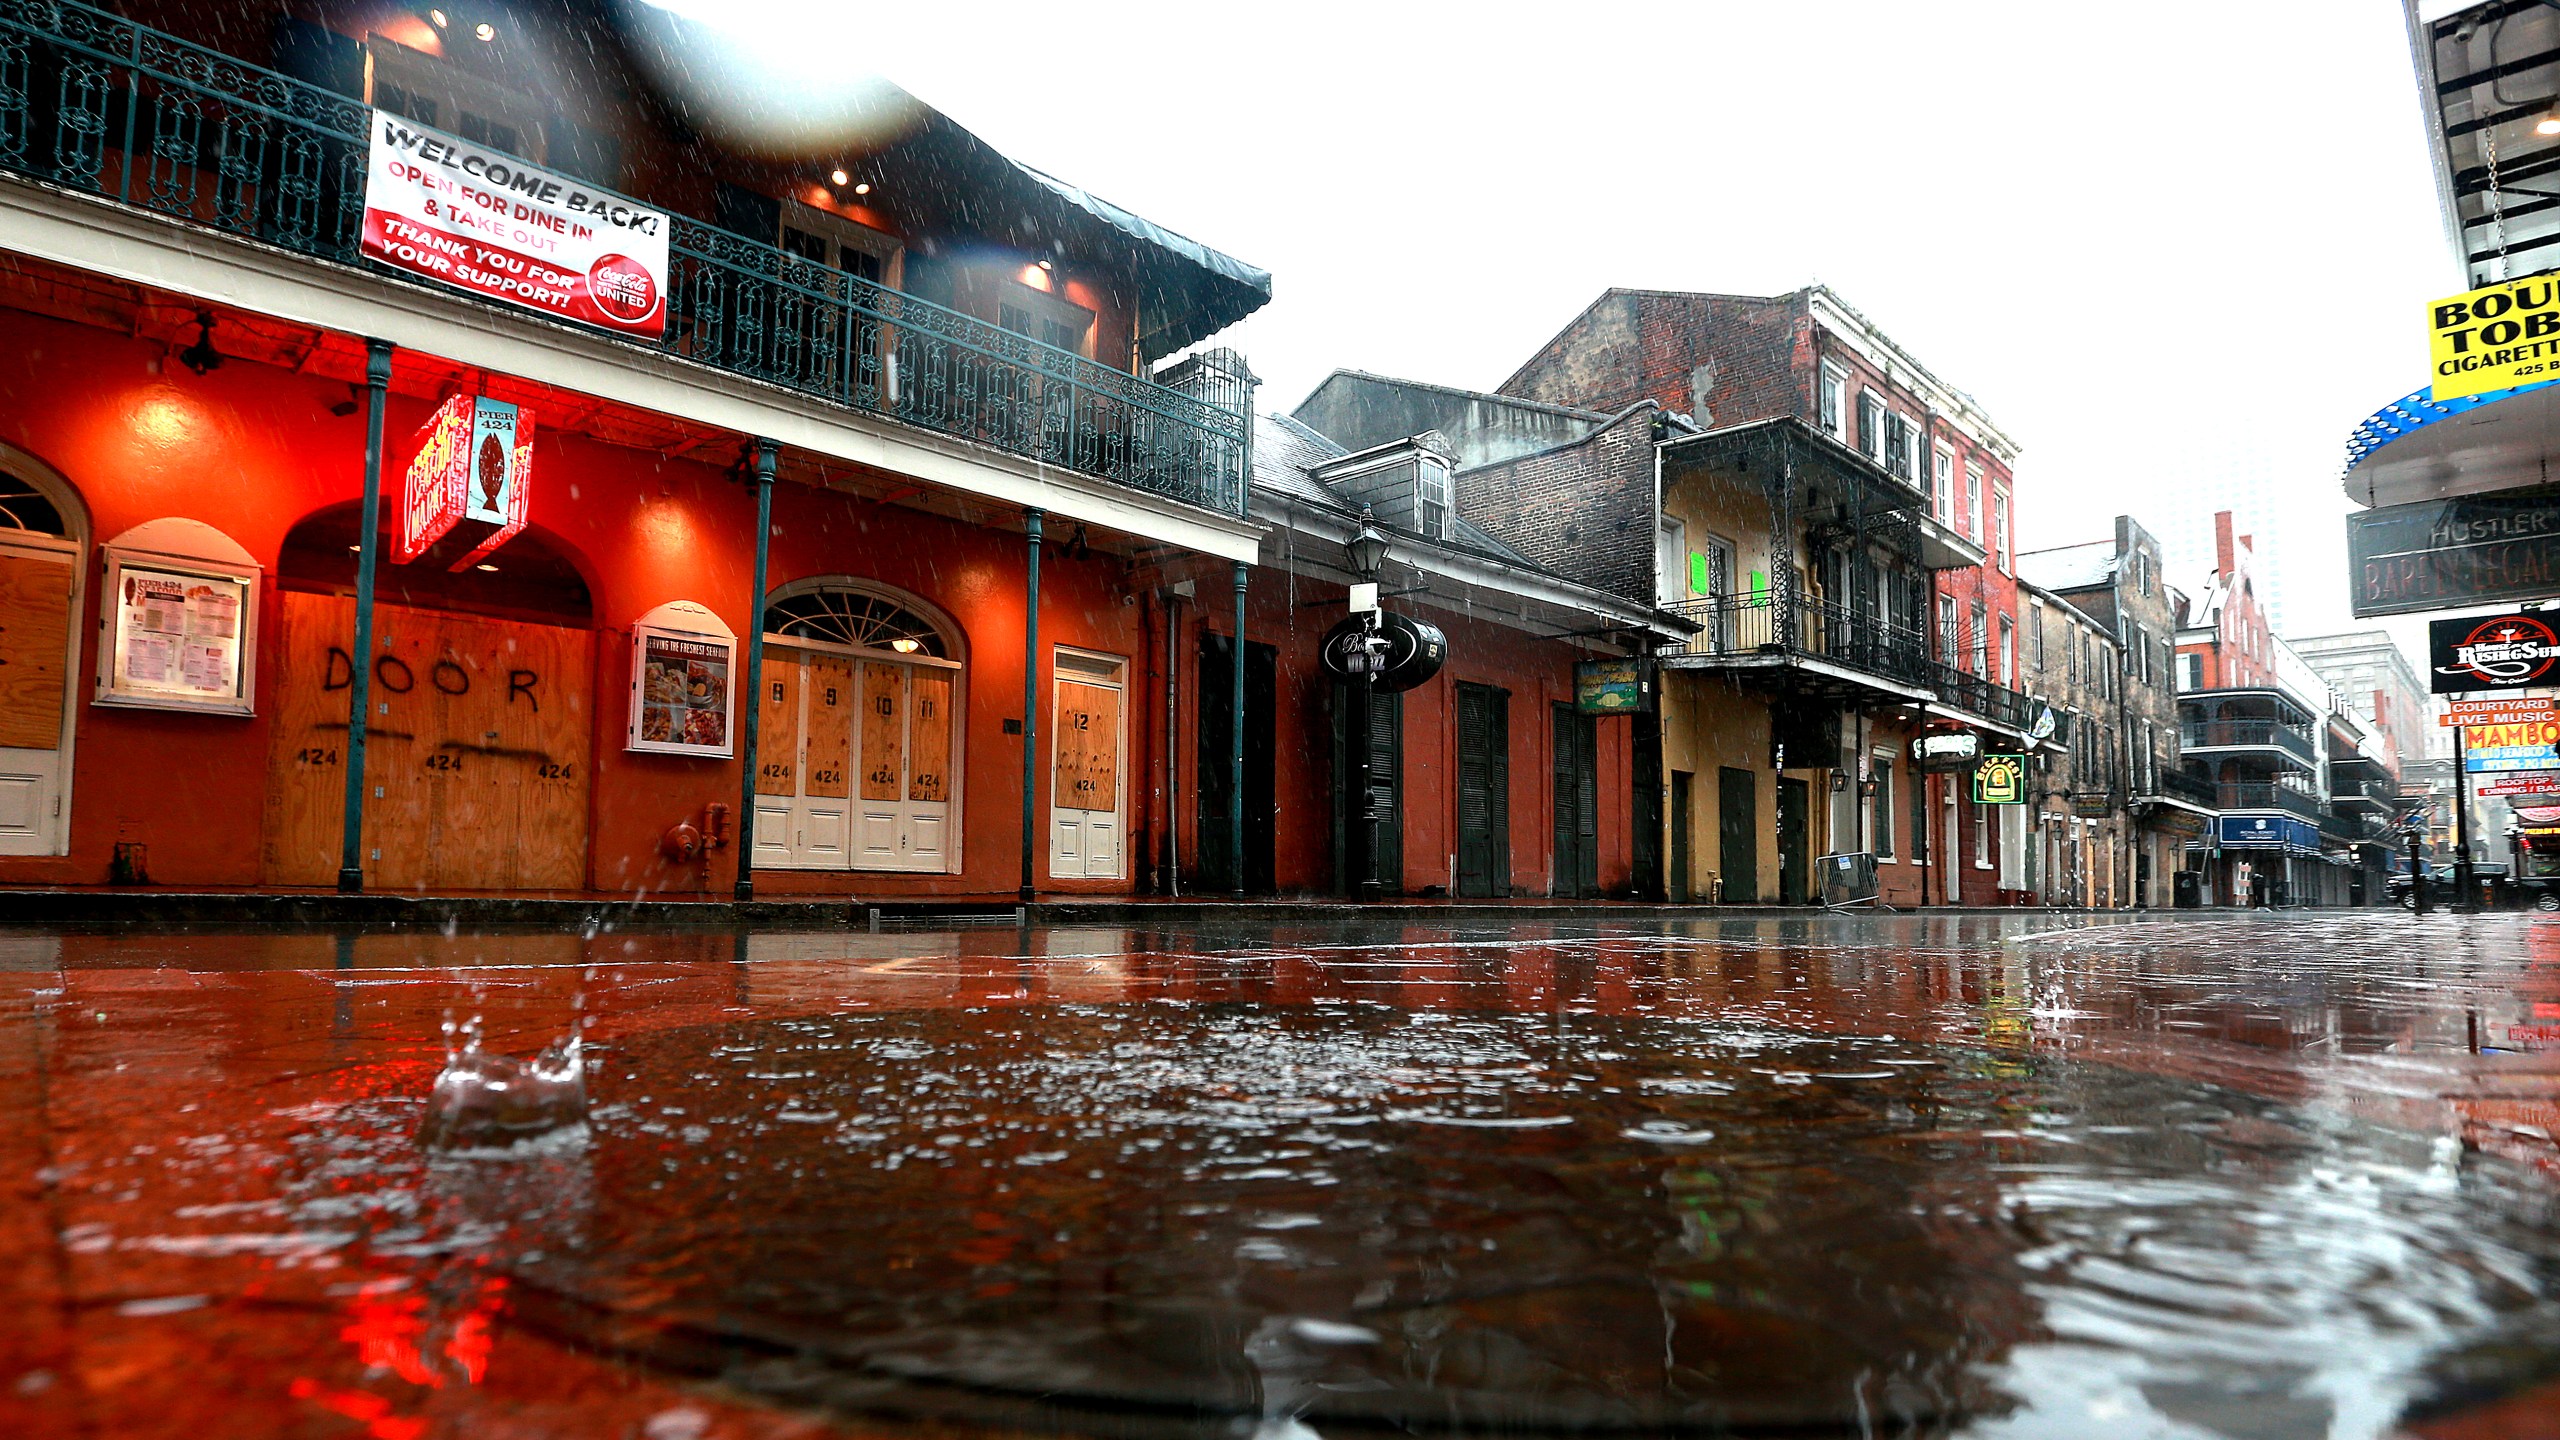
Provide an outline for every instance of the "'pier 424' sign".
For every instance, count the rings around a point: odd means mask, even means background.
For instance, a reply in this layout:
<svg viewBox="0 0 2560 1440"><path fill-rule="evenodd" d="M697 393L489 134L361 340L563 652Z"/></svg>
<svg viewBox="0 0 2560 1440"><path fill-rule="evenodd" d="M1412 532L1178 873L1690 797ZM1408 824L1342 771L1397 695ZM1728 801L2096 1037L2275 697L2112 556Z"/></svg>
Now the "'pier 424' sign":
<svg viewBox="0 0 2560 1440"><path fill-rule="evenodd" d="M498 301L626 334L656 339L665 333L669 223L667 215L391 113L374 111L365 196L363 254L372 260Z"/></svg>
<svg viewBox="0 0 2560 1440"><path fill-rule="evenodd" d="M2458 694L2551 684L2560 671L2560 634L2555 632L2550 618L2536 612L2437 620L2430 623L2430 682L2434 694Z"/></svg>

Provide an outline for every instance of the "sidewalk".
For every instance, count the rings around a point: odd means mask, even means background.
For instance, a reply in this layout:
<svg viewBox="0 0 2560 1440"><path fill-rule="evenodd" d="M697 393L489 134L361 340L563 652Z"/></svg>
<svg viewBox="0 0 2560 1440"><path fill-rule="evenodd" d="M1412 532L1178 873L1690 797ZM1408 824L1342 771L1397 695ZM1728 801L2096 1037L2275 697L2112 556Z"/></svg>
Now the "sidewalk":
<svg viewBox="0 0 2560 1440"><path fill-rule="evenodd" d="M1400 898L1358 903L1334 897L1058 897L1024 905L1010 894L871 900L854 897L780 897L742 902L704 897L654 898L603 892L368 893L347 896L330 890L186 890L95 888L0 890L0 928L172 925L345 925L582 928L590 925L694 926L824 930L944 923L1063 925L1183 926L1222 922L1286 925L1354 915L1389 916L1412 923L1780 918L1827 913L1819 906L1717 905L1610 900ZM1917 914L2063 914L2037 907L1930 907Z"/></svg>

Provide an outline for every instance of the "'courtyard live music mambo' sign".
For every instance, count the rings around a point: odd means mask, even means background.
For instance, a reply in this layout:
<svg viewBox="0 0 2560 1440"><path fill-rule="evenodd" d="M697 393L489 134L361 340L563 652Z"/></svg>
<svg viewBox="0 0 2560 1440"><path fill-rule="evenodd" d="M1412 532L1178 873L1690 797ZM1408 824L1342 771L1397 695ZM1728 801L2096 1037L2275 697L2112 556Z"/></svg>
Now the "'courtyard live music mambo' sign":
<svg viewBox="0 0 2560 1440"><path fill-rule="evenodd" d="M669 224L667 216L388 112L374 111L365 195L363 253L371 259L499 301L622 333L655 338L665 333Z"/></svg>

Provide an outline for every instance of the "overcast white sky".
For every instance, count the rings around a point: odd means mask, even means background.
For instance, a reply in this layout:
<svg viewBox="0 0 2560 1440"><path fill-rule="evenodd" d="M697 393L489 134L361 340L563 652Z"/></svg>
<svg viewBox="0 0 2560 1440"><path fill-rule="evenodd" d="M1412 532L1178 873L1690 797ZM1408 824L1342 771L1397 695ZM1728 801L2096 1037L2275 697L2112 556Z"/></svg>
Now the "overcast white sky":
<svg viewBox="0 0 2560 1440"><path fill-rule="evenodd" d="M803 0L678 0L728 20L785 12L795 54L839 66L852 47L1007 153L1275 273L1274 303L1229 335L1265 377L1264 406L1285 410L1336 365L1489 388L1608 285L1772 293L1823 280L1987 409L2021 444L2019 530L2026 548L2099 538L2120 508L2161 529L2167 487L2226 474L2273 474L2289 517L2283 580L2295 633L2348 628L2338 472L2347 429L2427 378L2422 303L2463 288L2438 224L2406 39L2394 0L2115 4L1965 3L1434 5L1314 3L1275 8L1159 3L971 6L973 40L939 6L819 10Z"/></svg>

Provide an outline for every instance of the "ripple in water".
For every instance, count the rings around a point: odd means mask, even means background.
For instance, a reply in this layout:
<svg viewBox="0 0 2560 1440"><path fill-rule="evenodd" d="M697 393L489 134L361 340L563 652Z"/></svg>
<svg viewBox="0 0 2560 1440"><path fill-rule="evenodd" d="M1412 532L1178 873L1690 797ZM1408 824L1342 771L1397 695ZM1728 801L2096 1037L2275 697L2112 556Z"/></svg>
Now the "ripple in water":
<svg viewBox="0 0 2560 1440"><path fill-rule="evenodd" d="M1420 1027L1392 1009L1192 1006L1052 1009L1022 1019L937 1012L747 1021L635 1038L604 1056L577 1224L510 1262L547 1322L793 1402L996 1424L1197 1434L1374 1424L1446 1430L1824 1428L2015 1435L2194 1429L2231 1433L2376 1434L2428 1397L2496 1395L2548 1371L2556 1354L2554 1201L2520 1171L2399 1133L2305 1114L2221 1088L2061 1060L1682 1020L1470 1015Z"/></svg>

